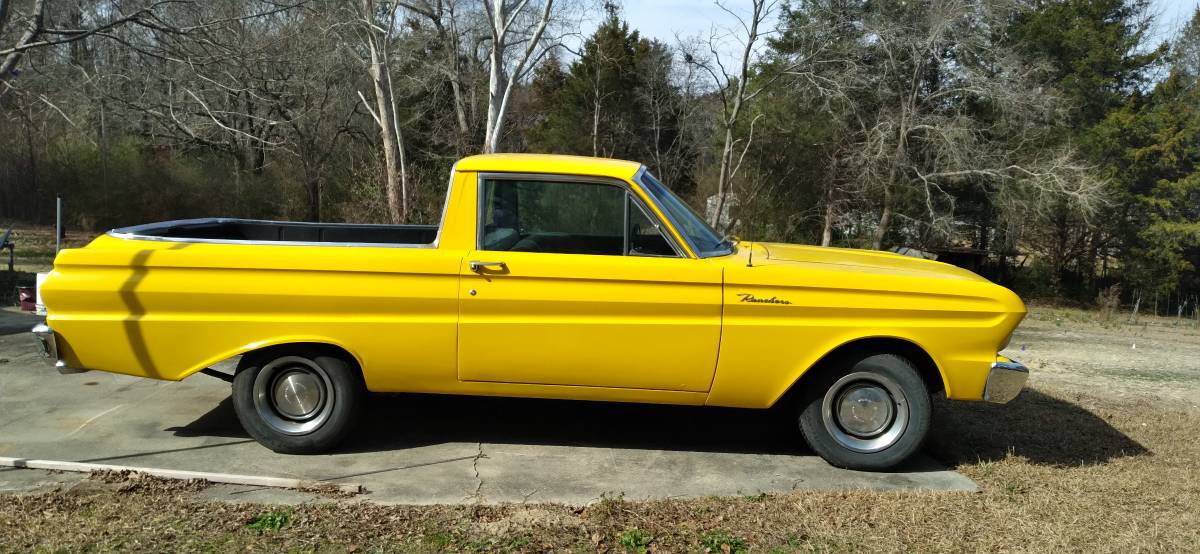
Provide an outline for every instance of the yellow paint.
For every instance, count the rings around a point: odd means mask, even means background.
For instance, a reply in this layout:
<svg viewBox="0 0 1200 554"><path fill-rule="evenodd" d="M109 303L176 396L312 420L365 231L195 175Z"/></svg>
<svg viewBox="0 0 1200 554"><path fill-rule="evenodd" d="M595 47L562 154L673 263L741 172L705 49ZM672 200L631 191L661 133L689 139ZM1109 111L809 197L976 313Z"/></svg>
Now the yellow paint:
<svg viewBox="0 0 1200 554"><path fill-rule="evenodd" d="M811 366L838 346L863 338L886 337L908 341L924 349L936 362L949 398L979 399L998 348L1025 314L1023 303L1011 292L957 267L888 253L776 244L739 243L737 254L700 260L691 252L679 259L475 251L477 174L496 172L590 175L625 181L663 219L633 178L640 166L631 162L558 156L504 154L469 157L457 163L438 243L425 248L187 243L100 237L84 248L63 251L43 289L51 327L59 334L63 355L71 366L170 380L182 379L221 360L268 345L313 341L342 347L359 362L370 390L514 396L753 407L769 407ZM466 266L470 260L505 261L509 272L480 276ZM742 294L789 303L744 303Z"/></svg>

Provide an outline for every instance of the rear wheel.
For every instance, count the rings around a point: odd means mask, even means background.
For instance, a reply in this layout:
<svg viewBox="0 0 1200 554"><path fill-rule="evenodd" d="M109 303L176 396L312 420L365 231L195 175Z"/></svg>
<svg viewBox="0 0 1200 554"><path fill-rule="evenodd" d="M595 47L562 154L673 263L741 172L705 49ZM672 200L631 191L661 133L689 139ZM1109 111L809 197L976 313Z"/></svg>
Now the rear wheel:
<svg viewBox="0 0 1200 554"><path fill-rule="evenodd" d="M360 373L354 365L341 358L313 348L296 347L273 349L263 353L244 357L233 380L233 403L239 420L247 432L260 443L276 452L294 454L325 452L336 446L352 429L365 402L366 392Z"/></svg>
<svg viewBox="0 0 1200 554"><path fill-rule="evenodd" d="M800 406L799 423L804 437L813 450L832 465L849 469L870 470L887 469L905 460L921 447L930 426L931 404L928 389L914 365L908 359L892 354L870 354L844 359L831 365L809 386Z"/></svg>

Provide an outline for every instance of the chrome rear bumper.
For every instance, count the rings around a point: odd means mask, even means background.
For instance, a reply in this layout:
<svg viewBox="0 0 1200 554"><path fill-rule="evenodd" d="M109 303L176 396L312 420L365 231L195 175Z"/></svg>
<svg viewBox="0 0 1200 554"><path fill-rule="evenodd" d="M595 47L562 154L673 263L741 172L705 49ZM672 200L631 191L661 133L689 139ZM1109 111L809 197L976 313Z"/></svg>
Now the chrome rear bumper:
<svg viewBox="0 0 1200 554"><path fill-rule="evenodd" d="M1027 381L1029 374L1028 369L1021 363L1006 358L1002 358L992 363L986 383L983 398L986 402L999 403L1006 403L1017 397Z"/></svg>
<svg viewBox="0 0 1200 554"><path fill-rule="evenodd" d="M54 360L54 366L57 371L62 374L67 374L82 373L88 371L87 369L81 369L69 367L59 354L57 337L53 330L46 324L42 323L35 326L32 331L38 345L43 358L50 360Z"/></svg>

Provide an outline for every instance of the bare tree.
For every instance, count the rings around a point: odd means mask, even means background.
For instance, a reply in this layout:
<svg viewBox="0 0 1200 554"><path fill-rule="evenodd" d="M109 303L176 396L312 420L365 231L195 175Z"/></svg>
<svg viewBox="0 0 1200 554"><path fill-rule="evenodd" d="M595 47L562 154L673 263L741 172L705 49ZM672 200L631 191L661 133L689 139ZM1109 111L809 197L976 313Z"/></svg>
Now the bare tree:
<svg viewBox="0 0 1200 554"><path fill-rule="evenodd" d="M664 183L677 183L683 178L694 155L697 132L688 126L698 122L697 113L704 108L704 103L695 101L696 94L696 79L693 66L686 64L681 66L674 64L674 52L664 44L654 42L641 71L645 85L638 90L639 100L645 104L649 117L646 123L650 128L649 166Z"/></svg>
<svg viewBox="0 0 1200 554"><path fill-rule="evenodd" d="M36 40L43 31L46 0L36 0L26 18L25 28L13 46L0 50L0 82L4 81L12 72L26 50L33 48ZM4 31L13 13L12 5L15 0L0 0L0 34Z"/></svg>
<svg viewBox="0 0 1200 554"><path fill-rule="evenodd" d="M776 83L781 76L799 66L803 61L753 81L752 65L764 35L772 31L763 27L773 15L779 4L778 0L752 0L749 16L742 16L722 2L717 2L717 6L725 12L736 22L738 29L726 32L713 28L708 39L685 46L685 61L697 67L710 78L720 102L722 111L719 123L722 136L722 149L719 157L715 208L710 215L712 226L727 231L734 221L726 217L729 199L735 196L734 182L753 141L753 131L757 118L751 121L745 137L739 136L739 130L748 104ZM731 39L741 44L735 64L731 66L721 48Z"/></svg>
<svg viewBox="0 0 1200 554"><path fill-rule="evenodd" d="M871 248L880 249L894 221L900 196L919 207L925 221L916 223L945 236L953 223L954 187L981 187L991 195L1025 190L1011 198L1045 194L1066 198L1086 212L1095 208L1101 191L1097 182L1087 176L1087 168L1073 162L1071 152L1046 151L1048 122L1065 116L1065 107L1054 94L1039 87L1043 68L1022 62L989 34L977 30L1001 25L1006 12L987 2L976 0L936 0L918 9L866 10L859 44L871 63L844 85L874 102L874 109L858 109L859 140L840 162L862 194L874 195L880 202L879 216L871 236Z"/></svg>
<svg viewBox="0 0 1200 554"><path fill-rule="evenodd" d="M397 16L400 4L382 5L373 0L361 0L358 13L361 36L368 53L367 68L373 87L374 109L360 90L358 95L378 127L384 153L386 189L390 217L393 223L399 223L408 219L409 197L405 145L397 114L396 101L391 68L392 50L398 23Z"/></svg>
<svg viewBox="0 0 1200 554"><path fill-rule="evenodd" d="M442 52L442 58L428 60L438 73L442 74L451 87L454 111L460 145L471 132L470 107L467 92L467 85L463 59L473 54L473 49L468 52L463 42L472 43L479 31L471 22L470 6L465 6L463 0L416 0L407 2L399 2L400 5L425 18L432 25Z"/></svg>
<svg viewBox="0 0 1200 554"><path fill-rule="evenodd" d="M193 5L195 0L154 0L131 12L125 12L123 3L110 2L105 6L96 8L95 12L105 16L90 25L67 28L49 28L45 27L48 0L34 0L31 8L25 16L25 28L13 46L0 47L0 82L4 82L10 76L24 54L30 51L80 41L94 36L118 40L114 32L126 26L135 26L165 34L186 34L232 21L251 19L294 8L310 0L298 0L292 4L272 3L270 9L238 18L203 21L190 25L180 25L162 17L165 11ZM12 17L14 0L0 0L0 37Z"/></svg>
<svg viewBox="0 0 1200 554"><path fill-rule="evenodd" d="M484 139L483 153L498 152L513 89L549 50L560 46L559 41L544 41L546 30L558 14L553 0L483 0L487 16L490 38L488 49L488 67L489 75L487 120Z"/></svg>

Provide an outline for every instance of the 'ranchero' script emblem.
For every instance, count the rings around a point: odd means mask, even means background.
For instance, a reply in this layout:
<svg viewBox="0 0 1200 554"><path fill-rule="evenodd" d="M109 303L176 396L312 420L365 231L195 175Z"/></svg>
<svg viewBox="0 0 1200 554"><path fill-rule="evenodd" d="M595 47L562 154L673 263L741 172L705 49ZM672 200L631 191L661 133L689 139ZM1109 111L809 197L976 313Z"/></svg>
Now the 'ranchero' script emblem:
<svg viewBox="0 0 1200 554"><path fill-rule="evenodd" d="M776 304L791 305L790 301L773 296L769 298L765 298L757 297L749 293L739 293L740 301L743 302L755 303Z"/></svg>

